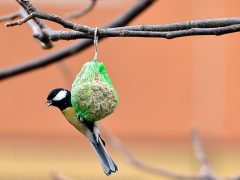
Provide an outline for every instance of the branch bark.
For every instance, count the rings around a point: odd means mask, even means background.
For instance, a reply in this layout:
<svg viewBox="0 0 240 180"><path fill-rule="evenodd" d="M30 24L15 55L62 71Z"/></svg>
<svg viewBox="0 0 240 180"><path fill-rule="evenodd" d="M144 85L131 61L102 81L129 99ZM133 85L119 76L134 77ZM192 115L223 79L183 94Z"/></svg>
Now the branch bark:
<svg viewBox="0 0 240 180"><path fill-rule="evenodd" d="M240 18L224 18L220 19L212 19L195 21L191 21L171 24L157 25L150 25L130 26L126 26L119 28L99 28L98 33L99 38L114 37L153 37L171 39L180 37L200 35L220 35L232 33L240 31ZM13 26L20 25L29 20L33 18L38 18L43 19L57 23L61 25L66 28L71 29L70 31L48 31L44 32L50 37L48 38L55 41L60 40L70 40L84 38L89 38L93 39L94 33L95 28L90 27L83 25L76 24L70 21L68 21L60 17L61 16L47 14L43 12L37 11L33 11L29 16L24 19L17 21L8 23L5 25L9 27Z"/></svg>

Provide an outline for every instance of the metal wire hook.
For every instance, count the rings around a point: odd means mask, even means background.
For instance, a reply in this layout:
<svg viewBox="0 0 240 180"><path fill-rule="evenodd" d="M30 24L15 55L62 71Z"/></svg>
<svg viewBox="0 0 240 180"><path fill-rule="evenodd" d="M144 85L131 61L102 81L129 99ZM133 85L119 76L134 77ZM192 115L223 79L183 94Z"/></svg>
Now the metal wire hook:
<svg viewBox="0 0 240 180"><path fill-rule="evenodd" d="M94 33L94 40L95 54L93 60L93 61L97 61L98 57L98 36L97 35L98 27L96 27Z"/></svg>

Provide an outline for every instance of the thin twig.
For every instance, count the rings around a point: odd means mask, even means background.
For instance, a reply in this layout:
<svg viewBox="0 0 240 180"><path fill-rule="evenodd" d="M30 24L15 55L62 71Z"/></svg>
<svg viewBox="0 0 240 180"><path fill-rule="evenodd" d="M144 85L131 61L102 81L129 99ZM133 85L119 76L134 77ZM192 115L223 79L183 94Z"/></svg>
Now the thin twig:
<svg viewBox="0 0 240 180"><path fill-rule="evenodd" d="M81 25L79 25L73 22L66 20L63 18L57 15L53 14L48 14L44 12L38 11L33 11L29 14L29 18L28 19L36 18L43 19L57 23L61 25L66 28L72 29L76 31L80 31L86 33L88 33L95 30L87 26ZM15 26L18 25L22 25L22 23L18 23L18 22L23 20L18 20L19 21L12 22L6 23L6 26L9 27ZM26 22L25 20L24 22Z"/></svg>
<svg viewBox="0 0 240 180"><path fill-rule="evenodd" d="M54 63L62 60L68 57L78 53L87 48L93 44L92 40L83 40L80 42L78 42L59 50L56 52L49 55L34 59L22 64L16 65L12 67L0 70L0 80L2 80L11 77L43 67ZM156 1L150 0L142 0L140 1L139 1L135 4L119 17L114 20L104 27L116 27L123 26L127 24L140 14Z"/></svg>
<svg viewBox="0 0 240 180"><path fill-rule="evenodd" d="M90 3L85 7L79 11L73 12L65 15L65 18L70 19L78 18L86 14L92 10L95 6L97 2L97 0L90 0Z"/></svg>
<svg viewBox="0 0 240 180"><path fill-rule="evenodd" d="M6 25L6 27L10 27L18 25L21 25L30 20L34 18L34 16L35 15L32 14L28 15L25 17L17 21L12 22L4 24Z"/></svg>
<svg viewBox="0 0 240 180"><path fill-rule="evenodd" d="M32 18L37 23L41 30L42 29L47 28L47 26L39 19L35 17L34 16L35 15L32 15L36 12L38 12L37 8L33 6L31 2L28 0L16 0L22 8L26 11L29 16L33 16Z"/></svg>

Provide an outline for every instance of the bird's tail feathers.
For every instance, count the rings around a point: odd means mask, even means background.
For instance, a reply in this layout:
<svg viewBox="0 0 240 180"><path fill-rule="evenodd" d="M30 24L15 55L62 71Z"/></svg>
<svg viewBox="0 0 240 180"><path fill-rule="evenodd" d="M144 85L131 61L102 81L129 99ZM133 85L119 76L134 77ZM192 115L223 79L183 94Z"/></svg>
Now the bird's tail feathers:
<svg viewBox="0 0 240 180"><path fill-rule="evenodd" d="M91 140L91 143L93 147L93 148L97 155L100 161L102 167L106 175L108 176L112 173L116 172L118 169L115 163L114 163L106 149L104 144L105 144L101 138L98 138L98 143L96 139L93 143Z"/></svg>

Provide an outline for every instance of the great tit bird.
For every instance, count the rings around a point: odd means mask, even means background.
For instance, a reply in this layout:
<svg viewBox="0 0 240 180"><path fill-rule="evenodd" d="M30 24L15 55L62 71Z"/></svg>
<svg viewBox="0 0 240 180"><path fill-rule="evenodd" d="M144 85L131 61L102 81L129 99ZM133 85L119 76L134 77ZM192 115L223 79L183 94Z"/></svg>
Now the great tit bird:
<svg viewBox="0 0 240 180"><path fill-rule="evenodd" d="M116 172L118 169L116 165L111 158L109 154L106 150L105 147L105 143L102 139L99 133L99 130L97 122L92 122L84 120L82 117L77 117L76 114L76 109L72 106L71 101L71 92L66 89L60 88L58 88L53 90L48 94L47 101L48 106L54 106L60 109L60 110L67 120L80 132L87 137L98 157L100 161L102 168L106 175L110 175L112 173Z"/></svg>

